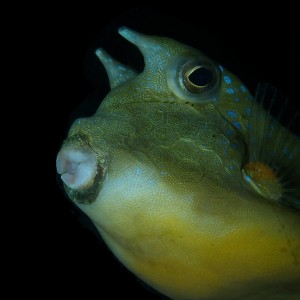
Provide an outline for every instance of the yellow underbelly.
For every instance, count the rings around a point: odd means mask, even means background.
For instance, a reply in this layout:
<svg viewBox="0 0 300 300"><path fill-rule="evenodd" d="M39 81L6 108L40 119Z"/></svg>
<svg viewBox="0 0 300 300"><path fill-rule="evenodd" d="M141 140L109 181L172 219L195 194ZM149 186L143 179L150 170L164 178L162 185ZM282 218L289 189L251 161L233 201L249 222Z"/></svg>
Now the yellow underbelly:
<svg viewBox="0 0 300 300"><path fill-rule="evenodd" d="M287 233L286 228L290 224L284 224L279 220L266 227L264 222L253 224L242 223L238 226L234 226L230 229L225 228L223 233L220 227L214 235L206 227L205 221L199 223L196 229L195 224L177 216L159 216L155 219L147 220L147 215L140 224L142 229L134 233L130 239L108 235L107 233L99 228L101 234L108 245L123 264L152 287L174 299L286 299L287 295L291 294L288 299L294 299L291 295L300 295L300 229ZM148 226L144 224L153 224Z"/></svg>
<svg viewBox="0 0 300 300"><path fill-rule="evenodd" d="M123 177L108 178L102 189L97 201L89 205L80 205L81 209L91 218L104 240L115 255L126 267L152 287L173 299L223 299L293 299L291 295L300 297L300 221L299 212L271 204L260 199L249 198L246 193L236 193L213 184L204 178L201 182L182 185L168 185L155 177L137 175L134 165L131 170L126 169L127 173L123 172ZM146 174L152 174L149 170Z"/></svg>

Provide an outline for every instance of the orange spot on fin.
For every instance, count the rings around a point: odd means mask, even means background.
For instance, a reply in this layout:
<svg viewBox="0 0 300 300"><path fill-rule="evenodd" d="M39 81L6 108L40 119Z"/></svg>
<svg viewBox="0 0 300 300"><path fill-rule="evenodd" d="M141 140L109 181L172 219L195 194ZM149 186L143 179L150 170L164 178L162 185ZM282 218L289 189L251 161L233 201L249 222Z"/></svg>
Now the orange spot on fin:
<svg viewBox="0 0 300 300"><path fill-rule="evenodd" d="M277 180L277 175L275 171L273 169L266 165L260 162L248 162L250 163L246 164L244 168L245 170L248 174L250 176L255 180L259 181L262 180Z"/></svg>

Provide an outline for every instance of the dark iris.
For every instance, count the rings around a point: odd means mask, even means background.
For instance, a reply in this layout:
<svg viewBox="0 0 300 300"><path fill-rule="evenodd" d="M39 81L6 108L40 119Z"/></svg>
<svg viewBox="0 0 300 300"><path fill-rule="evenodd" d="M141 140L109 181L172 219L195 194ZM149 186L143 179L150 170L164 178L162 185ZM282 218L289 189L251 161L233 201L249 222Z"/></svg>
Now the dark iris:
<svg viewBox="0 0 300 300"><path fill-rule="evenodd" d="M193 71L188 77L189 81L193 84L197 86L202 87L207 86L212 80L213 79L212 72L208 69L204 67L198 67L197 69L193 70Z"/></svg>

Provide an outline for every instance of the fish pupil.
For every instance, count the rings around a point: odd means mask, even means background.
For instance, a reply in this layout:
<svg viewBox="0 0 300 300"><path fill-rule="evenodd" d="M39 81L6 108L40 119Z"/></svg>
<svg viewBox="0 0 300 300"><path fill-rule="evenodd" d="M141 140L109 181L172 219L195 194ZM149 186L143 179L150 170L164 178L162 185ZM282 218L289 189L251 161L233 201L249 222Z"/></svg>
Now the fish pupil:
<svg viewBox="0 0 300 300"><path fill-rule="evenodd" d="M191 73L188 78L191 83L197 86L202 87L207 86L212 80L213 79L212 72L208 69L204 67L197 67L199 68L195 68Z"/></svg>

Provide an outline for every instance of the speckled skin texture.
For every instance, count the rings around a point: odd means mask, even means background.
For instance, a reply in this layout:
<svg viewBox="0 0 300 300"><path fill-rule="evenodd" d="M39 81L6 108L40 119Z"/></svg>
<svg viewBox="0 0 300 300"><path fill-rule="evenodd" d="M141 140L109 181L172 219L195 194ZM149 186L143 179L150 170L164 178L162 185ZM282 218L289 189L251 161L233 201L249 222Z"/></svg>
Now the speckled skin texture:
<svg viewBox="0 0 300 300"><path fill-rule="evenodd" d="M65 186L68 195L90 218L113 253L131 271L154 288L173 299L300 299L300 215L298 210L275 203L247 184L242 174L243 167L247 162L251 148L249 127L261 124L251 124L250 112L256 104L246 87L232 74L197 50L167 38L145 36L123 28L119 33L138 46L145 58L145 69L140 75L122 65L122 72L111 72L118 67L107 66L112 89L103 101L93 117L75 120L61 151L69 152L73 149L96 157L97 171L84 186L78 188ZM206 86L189 90L188 79L183 76L195 66L206 66L213 75L213 81ZM299 142L289 143L292 163L287 163L284 156L278 157L278 163L290 168L300 169L299 156ZM264 129L256 131L256 138L261 138L266 133ZM285 132L285 137L289 142L297 139L291 134ZM100 58L104 64L111 59L104 51L105 58Z"/></svg>

